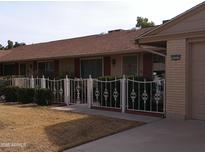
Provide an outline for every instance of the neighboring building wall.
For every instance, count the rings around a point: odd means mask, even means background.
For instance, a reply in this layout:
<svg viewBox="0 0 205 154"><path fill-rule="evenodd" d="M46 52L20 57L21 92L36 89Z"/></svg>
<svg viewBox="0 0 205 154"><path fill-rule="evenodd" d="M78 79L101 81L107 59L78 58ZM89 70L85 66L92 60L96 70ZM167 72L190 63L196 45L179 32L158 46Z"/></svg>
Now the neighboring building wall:
<svg viewBox="0 0 205 154"><path fill-rule="evenodd" d="M186 98L185 94L186 88L185 83L186 77L185 73L186 73L185 69L186 49L186 42L185 38L180 40L173 40L167 41L167 48L166 67L166 105L167 117L178 117L185 118L185 102L186 102L185 98ZM181 55L181 59L176 61L170 59L172 54L179 54Z"/></svg>
<svg viewBox="0 0 205 154"><path fill-rule="evenodd" d="M191 16L187 16L185 19L174 25L170 26L170 27L163 30L163 31L157 34L160 35L158 34L165 35L172 34L183 33L197 31L201 31L205 30L205 9L203 8L202 10L197 13L195 13L195 14Z"/></svg>
<svg viewBox="0 0 205 154"><path fill-rule="evenodd" d="M68 59L63 59L59 60L59 75L61 76L66 75L70 75L68 76L72 75L70 76L74 75L74 59L72 58L66 58Z"/></svg>

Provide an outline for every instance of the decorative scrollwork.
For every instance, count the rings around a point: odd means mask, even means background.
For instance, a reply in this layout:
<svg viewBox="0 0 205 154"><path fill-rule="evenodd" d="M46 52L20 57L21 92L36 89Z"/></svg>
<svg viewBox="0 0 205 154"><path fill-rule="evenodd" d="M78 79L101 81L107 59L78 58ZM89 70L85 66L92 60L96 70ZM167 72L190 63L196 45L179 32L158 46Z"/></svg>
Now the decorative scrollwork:
<svg viewBox="0 0 205 154"><path fill-rule="evenodd" d="M119 95L119 94L116 88L115 87L113 94L113 95L115 102L116 102Z"/></svg>
<svg viewBox="0 0 205 154"><path fill-rule="evenodd" d="M130 95L131 98L133 103L134 103L137 96L136 97L136 93L133 88L132 91Z"/></svg>
<svg viewBox="0 0 205 154"><path fill-rule="evenodd" d="M60 88L59 93L62 97L63 91L63 89L61 88Z"/></svg>
<svg viewBox="0 0 205 154"><path fill-rule="evenodd" d="M154 96L154 98L157 104L158 104L161 98L160 91L157 90Z"/></svg>
<svg viewBox="0 0 205 154"><path fill-rule="evenodd" d="M76 87L77 95L77 101L80 101L80 88L79 81Z"/></svg>
<svg viewBox="0 0 205 154"><path fill-rule="evenodd" d="M103 95L105 99L105 101L107 101L109 96L109 94L107 88L105 88Z"/></svg>
<svg viewBox="0 0 205 154"><path fill-rule="evenodd" d="M97 101L98 101L100 94L99 89L98 91L98 87L95 92L95 96Z"/></svg>
<svg viewBox="0 0 205 154"><path fill-rule="evenodd" d="M148 99L148 95L146 91L145 90L142 94L142 98L144 102L145 104Z"/></svg>

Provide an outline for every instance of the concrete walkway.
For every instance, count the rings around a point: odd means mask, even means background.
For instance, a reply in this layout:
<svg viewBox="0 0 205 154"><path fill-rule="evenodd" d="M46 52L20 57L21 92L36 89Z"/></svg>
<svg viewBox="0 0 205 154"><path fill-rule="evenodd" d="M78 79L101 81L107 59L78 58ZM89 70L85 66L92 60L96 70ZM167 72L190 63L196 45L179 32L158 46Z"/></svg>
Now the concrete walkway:
<svg viewBox="0 0 205 154"><path fill-rule="evenodd" d="M152 151L156 152L163 151L169 151L173 152L180 151L205 151L205 122L199 121L184 121L180 120L180 121L164 119L164 120L157 121L129 130L107 137L100 139L96 141L85 144L68 150L66 151L73 152L77 151L86 152L105 152L109 151L111 152L115 151L117 152L142 151L140 152L148 151Z"/></svg>
<svg viewBox="0 0 205 154"><path fill-rule="evenodd" d="M94 115L100 115L110 117L129 120L135 121L139 121L143 122L148 123L156 121L161 120L161 118L155 117L143 116L131 114L123 113L119 112L105 111L103 110L89 109L87 104L81 104L77 105L78 104L74 105L71 105L67 107L68 106L56 107L52 107L52 109L62 110L65 111L70 111L80 113L82 113Z"/></svg>
<svg viewBox="0 0 205 154"><path fill-rule="evenodd" d="M205 151L205 121L193 121L195 120L186 121L182 120L164 119L152 117L135 115L123 113L104 111L100 110L88 109L86 105L73 105L68 107L64 106L65 107L53 107L53 109L64 110L89 114L106 116L111 117L130 120L147 122L147 124L113 135L85 144L67 150L65 151L74 152L78 151L81 152L108 152L106 151L115 152L135 152L142 151L140 152L152 151L156 152L161 151L175 152L176 151L192 151L190 152L199 151Z"/></svg>

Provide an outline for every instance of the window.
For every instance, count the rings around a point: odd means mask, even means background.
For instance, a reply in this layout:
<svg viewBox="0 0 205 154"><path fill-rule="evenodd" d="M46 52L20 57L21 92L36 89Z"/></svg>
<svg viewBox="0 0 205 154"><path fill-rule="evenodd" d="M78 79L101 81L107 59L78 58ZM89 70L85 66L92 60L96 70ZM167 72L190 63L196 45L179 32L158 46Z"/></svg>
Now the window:
<svg viewBox="0 0 205 154"><path fill-rule="evenodd" d="M96 58L98 59L82 59L81 62L81 77L84 78L88 78L90 74L93 78L96 78L102 76L103 64L102 59L100 58Z"/></svg>
<svg viewBox="0 0 205 154"><path fill-rule="evenodd" d="M128 75L137 75L138 73L138 56L136 55L130 55L128 56L124 56L123 59L123 74Z"/></svg>
<svg viewBox="0 0 205 154"><path fill-rule="evenodd" d="M4 64L4 75L17 75L17 68L15 64Z"/></svg>
<svg viewBox="0 0 205 154"><path fill-rule="evenodd" d="M20 75L26 75L26 64L20 64Z"/></svg>
<svg viewBox="0 0 205 154"><path fill-rule="evenodd" d="M41 75L48 76L53 76L54 74L54 62L52 61L48 62L39 62L38 65L38 75L43 76Z"/></svg>

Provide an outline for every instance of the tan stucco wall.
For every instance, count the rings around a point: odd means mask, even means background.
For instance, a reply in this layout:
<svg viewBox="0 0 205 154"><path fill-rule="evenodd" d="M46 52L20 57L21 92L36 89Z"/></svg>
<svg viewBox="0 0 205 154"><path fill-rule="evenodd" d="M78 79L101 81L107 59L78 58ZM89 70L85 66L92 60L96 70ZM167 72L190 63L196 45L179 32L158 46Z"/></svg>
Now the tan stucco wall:
<svg viewBox="0 0 205 154"><path fill-rule="evenodd" d="M74 59L72 58L69 58L65 59L60 59L59 62L59 74L62 75L67 75L65 74L69 75L73 75L74 73Z"/></svg>
<svg viewBox="0 0 205 154"><path fill-rule="evenodd" d="M186 91L186 87L185 83L186 79L186 41L185 39L182 39L178 40L171 40L167 41L167 48L166 67L166 103L167 117L178 117L185 118L185 113ZM171 60L171 55L173 55L174 54L180 54L181 56L181 60L175 61Z"/></svg>
<svg viewBox="0 0 205 154"><path fill-rule="evenodd" d="M115 55L111 56L111 76L118 76L122 75L122 55ZM112 60L115 59L115 63L116 61L115 65L112 64Z"/></svg>
<svg viewBox="0 0 205 154"><path fill-rule="evenodd" d="M199 12L191 16L190 15L188 16L183 20L176 24L171 26L172 27L167 28L158 34L158 35L161 34L165 35L170 34L175 34L188 32L199 31L205 30L205 9L204 9Z"/></svg>

